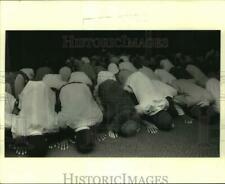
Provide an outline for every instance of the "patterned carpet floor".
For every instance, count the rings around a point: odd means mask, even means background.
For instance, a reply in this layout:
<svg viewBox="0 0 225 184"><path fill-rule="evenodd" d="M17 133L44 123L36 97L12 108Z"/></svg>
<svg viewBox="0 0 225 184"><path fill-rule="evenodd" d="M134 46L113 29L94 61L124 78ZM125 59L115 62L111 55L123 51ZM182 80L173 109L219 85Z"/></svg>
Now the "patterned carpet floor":
<svg viewBox="0 0 225 184"><path fill-rule="evenodd" d="M219 157L219 122L209 125L195 121L191 124L186 124L180 119L176 119L175 123L175 127L172 131L168 132L160 131L156 134L148 134L147 130L143 128L137 136L128 138L122 138L112 139L107 137L105 141L101 142L96 142L96 146L93 152L86 154L82 154L78 153L74 145L70 145L68 150L63 151L56 149L48 151L47 157ZM14 157L16 154L9 152L5 154L10 157Z"/></svg>

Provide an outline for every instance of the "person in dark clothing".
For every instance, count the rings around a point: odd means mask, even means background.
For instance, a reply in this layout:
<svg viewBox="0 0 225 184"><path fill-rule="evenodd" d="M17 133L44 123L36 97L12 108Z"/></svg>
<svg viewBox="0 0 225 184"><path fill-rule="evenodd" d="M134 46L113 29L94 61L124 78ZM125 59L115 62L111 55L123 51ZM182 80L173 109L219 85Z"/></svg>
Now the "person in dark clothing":
<svg viewBox="0 0 225 184"><path fill-rule="evenodd" d="M98 74L98 96L104 109L104 117L107 129L109 132L109 136L115 139L118 135L126 137L133 136L139 131L140 127L141 120L134 107L134 103L131 98L127 92L123 90L122 86L119 84L111 73L106 71L103 71Z"/></svg>

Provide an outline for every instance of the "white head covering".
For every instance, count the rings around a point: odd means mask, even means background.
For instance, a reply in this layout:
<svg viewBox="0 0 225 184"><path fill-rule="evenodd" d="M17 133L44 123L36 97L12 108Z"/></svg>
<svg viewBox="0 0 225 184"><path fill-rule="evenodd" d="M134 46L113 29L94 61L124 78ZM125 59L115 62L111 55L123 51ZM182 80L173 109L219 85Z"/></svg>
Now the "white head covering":
<svg viewBox="0 0 225 184"><path fill-rule="evenodd" d="M110 79L111 80L117 81L116 80L116 79L113 73L112 73L108 71L102 71L98 73L97 81L97 85L99 85L105 81Z"/></svg>
<svg viewBox="0 0 225 184"><path fill-rule="evenodd" d="M68 81L70 77L71 73L71 69L70 68L65 66L66 67L62 67L59 71L59 75L60 74L62 80L64 81Z"/></svg>
<svg viewBox="0 0 225 184"><path fill-rule="evenodd" d="M124 61L125 62L130 62L129 59L129 57L124 55L125 56L120 56L120 59Z"/></svg>
<svg viewBox="0 0 225 184"><path fill-rule="evenodd" d="M160 62L160 66L167 71L171 71L169 70L175 66L169 61L171 60L168 59L162 59Z"/></svg>
<svg viewBox="0 0 225 184"><path fill-rule="evenodd" d="M28 77L29 79L33 79L34 77L34 70L30 68L24 68L19 71L21 71L25 73Z"/></svg>
<svg viewBox="0 0 225 184"><path fill-rule="evenodd" d="M120 71L119 70L118 66L114 63L110 63L108 66L108 71L112 73L112 74L116 74Z"/></svg>
<svg viewBox="0 0 225 184"><path fill-rule="evenodd" d="M83 72L73 72L71 75L69 82L80 82L90 85L92 85L92 82L88 76Z"/></svg>
<svg viewBox="0 0 225 184"><path fill-rule="evenodd" d="M86 64L90 63L90 61L88 57L83 57L82 56L81 61Z"/></svg>

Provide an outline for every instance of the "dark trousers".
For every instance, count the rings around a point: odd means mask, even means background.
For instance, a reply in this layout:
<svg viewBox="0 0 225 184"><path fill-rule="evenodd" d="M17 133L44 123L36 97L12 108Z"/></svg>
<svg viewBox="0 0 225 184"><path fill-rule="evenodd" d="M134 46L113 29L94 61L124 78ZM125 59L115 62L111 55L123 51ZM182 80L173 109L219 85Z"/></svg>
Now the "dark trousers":
<svg viewBox="0 0 225 184"><path fill-rule="evenodd" d="M154 115L151 116L145 115L143 117L144 120L151 122L157 126L160 130L164 130L167 131L171 129L172 127L172 118L168 111L163 110L159 112Z"/></svg>

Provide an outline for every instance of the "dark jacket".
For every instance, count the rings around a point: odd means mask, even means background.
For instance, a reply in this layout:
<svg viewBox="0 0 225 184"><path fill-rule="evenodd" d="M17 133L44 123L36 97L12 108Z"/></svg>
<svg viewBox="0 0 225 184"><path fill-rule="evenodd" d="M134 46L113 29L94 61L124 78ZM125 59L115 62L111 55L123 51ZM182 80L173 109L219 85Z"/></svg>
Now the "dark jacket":
<svg viewBox="0 0 225 184"><path fill-rule="evenodd" d="M128 120L132 120L139 121L139 117L136 112L134 106L135 105L133 101L128 92L125 91L119 83L113 80L106 80L101 84L99 85L98 94L98 95L105 110L104 115L108 125L108 128L113 131L118 132L122 123L124 123Z"/></svg>

